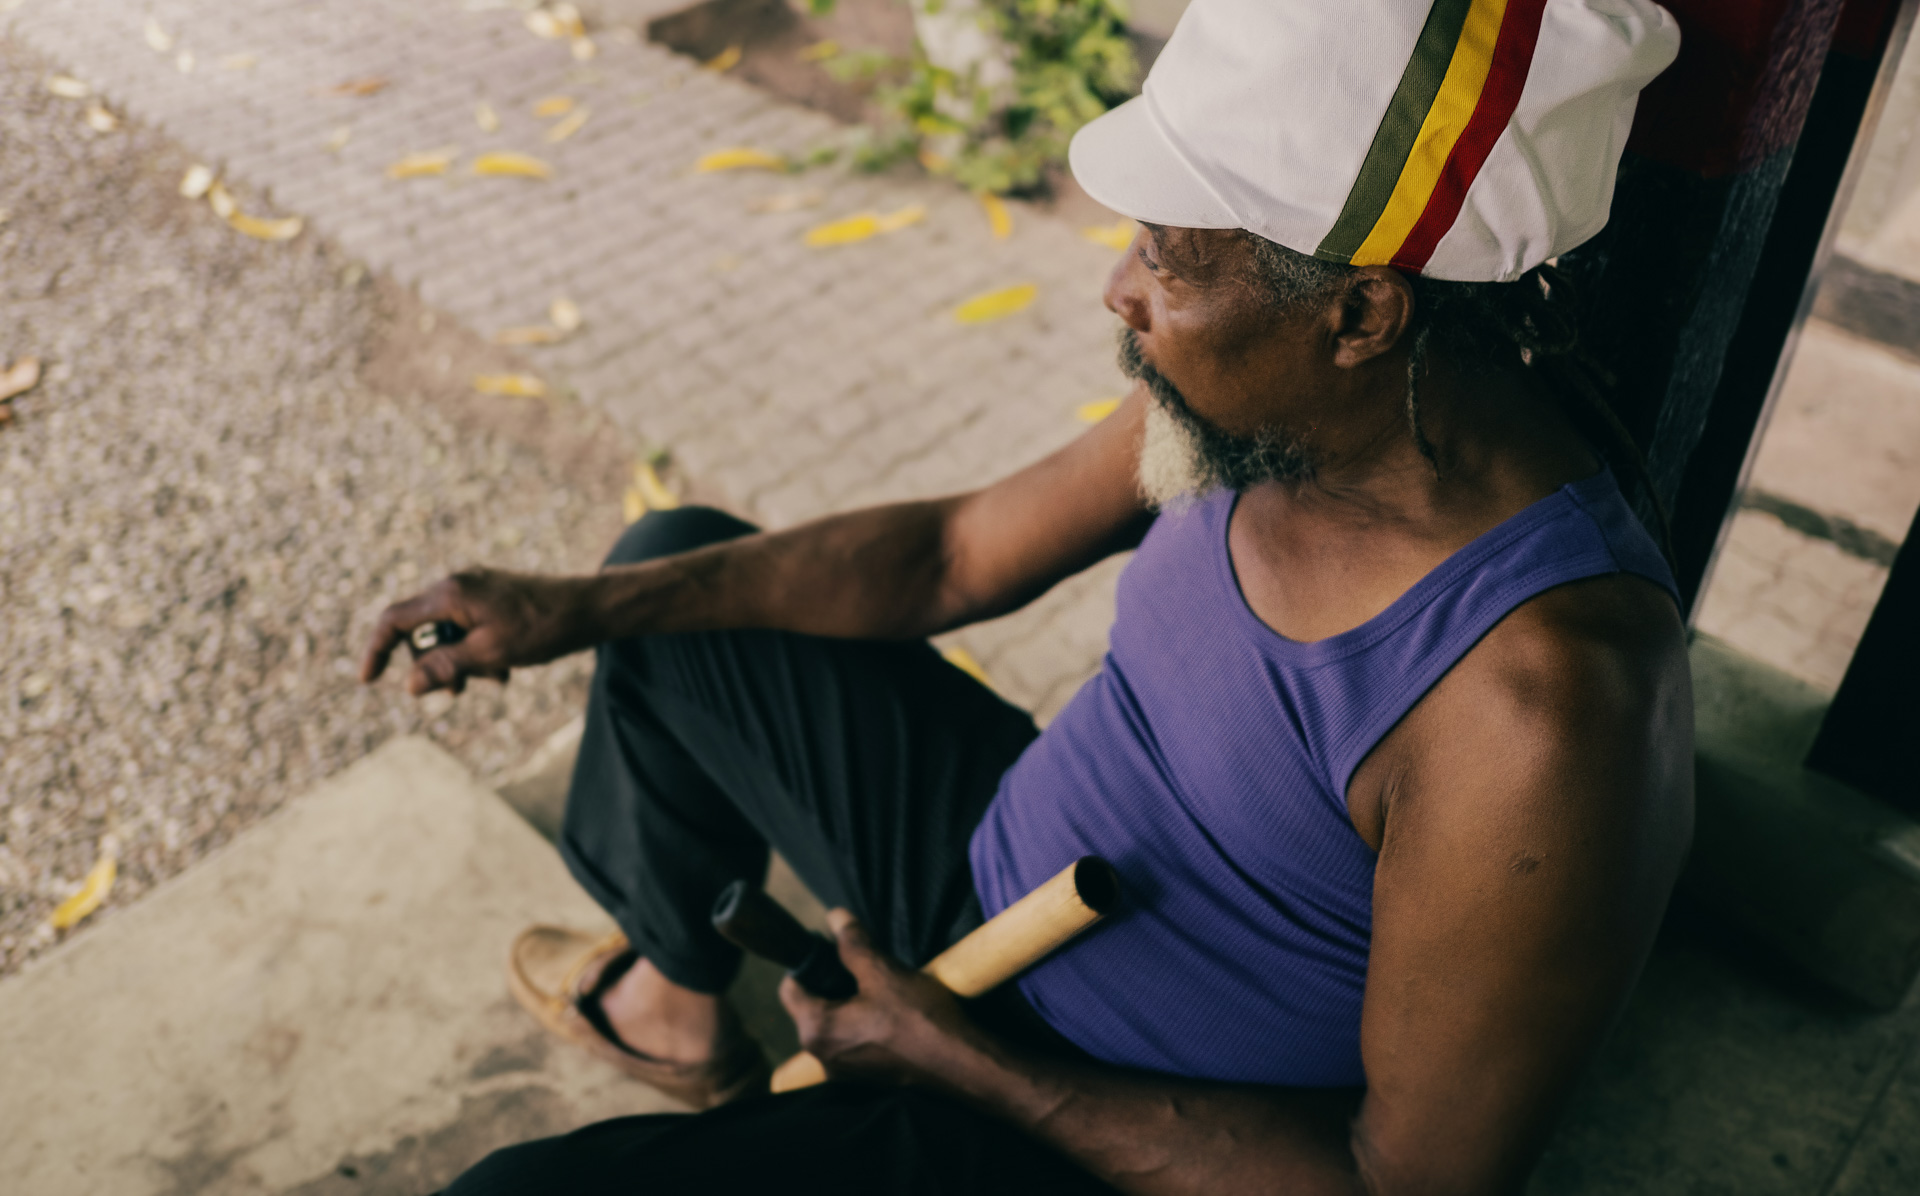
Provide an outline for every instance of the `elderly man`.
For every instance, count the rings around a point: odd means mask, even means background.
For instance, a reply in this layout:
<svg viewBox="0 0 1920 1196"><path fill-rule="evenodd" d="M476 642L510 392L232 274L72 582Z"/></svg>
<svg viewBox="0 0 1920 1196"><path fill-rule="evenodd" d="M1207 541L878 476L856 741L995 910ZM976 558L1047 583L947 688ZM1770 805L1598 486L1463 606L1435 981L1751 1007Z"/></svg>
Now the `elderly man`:
<svg viewBox="0 0 1920 1196"><path fill-rule="evenodd" d="M364 667L372 680L411 627L450 619L467 635L416 658L409 685L424 693L595 646L600 658L562 843L569 867L622 929L608 941L536 927L513 948L514 991L552 1029L708 1113L627 1118L493 1155L454 1192L1514 1192L1640 970L1690 839L1691 703L1682 629L1667 568L1607 467L1636 460L1575 351L1548 260L1601 227L1637 91L1675 55L1674 23L1648 0L1196 0L1142 95L1080 132L1071 159L1087 191L1145 226L1106 286L1135 390L1116 414L1052 457L972 494L847 513L772 535L707 509L648 515L588 578L464 572L385 613ZM767 1097L765 1060L723 1001L739 957L706 923L717 890L765 868L770 844L828 901L858 995L828 1004L787 983L781 997L835 1083ZM921 638L1014 610L1096 561L1132 548L1104 666L1045 731L936 656ZM1110 859L1122 880L1122 909L990 998L967 1008L911 969L1084 853Z"/></svg>

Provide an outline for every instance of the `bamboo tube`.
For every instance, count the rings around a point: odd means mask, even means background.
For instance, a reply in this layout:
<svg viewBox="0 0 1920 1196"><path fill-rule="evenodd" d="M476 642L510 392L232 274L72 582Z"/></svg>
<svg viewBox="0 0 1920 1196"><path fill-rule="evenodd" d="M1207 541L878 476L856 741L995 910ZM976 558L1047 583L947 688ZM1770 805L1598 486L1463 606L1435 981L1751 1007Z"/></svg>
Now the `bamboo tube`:
<svg viewBox="0 0 1920 1196"><path fill-rule="evenodd" d="M1083 857L960 940L921 969L957 995L967 999L985 993L1035 964L1108 913L1118 904L1118 880L1113 868L1102 858ZM815 1085L827 1079L822 1063L803 1051L782 1064L772 1075L771 1091L778 1093Z"/></svg>

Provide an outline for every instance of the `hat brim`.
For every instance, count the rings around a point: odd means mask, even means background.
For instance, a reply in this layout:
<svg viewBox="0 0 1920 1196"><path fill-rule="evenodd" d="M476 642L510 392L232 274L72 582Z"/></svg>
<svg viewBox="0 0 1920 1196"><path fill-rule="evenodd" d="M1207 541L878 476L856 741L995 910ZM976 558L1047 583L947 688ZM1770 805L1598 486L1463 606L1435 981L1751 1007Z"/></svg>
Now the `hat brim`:
<svg viewBox="0 0 1920 1196"><path fill-rule="evenodd" d="M1069 164L1076 181L1093 199L1116 212L1142 222L1173 227L1220 229L1241 227L1242 222L1186 163L1161 129L1145 95L1131 99L1080 128L1069 145Z"/></svg>

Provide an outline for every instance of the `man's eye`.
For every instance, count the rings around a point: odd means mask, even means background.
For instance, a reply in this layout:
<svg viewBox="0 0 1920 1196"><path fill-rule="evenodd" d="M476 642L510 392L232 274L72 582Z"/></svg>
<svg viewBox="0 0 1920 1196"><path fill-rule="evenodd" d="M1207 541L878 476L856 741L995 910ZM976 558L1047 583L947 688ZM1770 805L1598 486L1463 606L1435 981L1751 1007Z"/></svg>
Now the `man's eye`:
<svg viewBox="0 0 1920 1196"><path fill-rule="evenodd" d="M1151 271L1157 273L1160 268L1159 264L1152 259L1148 254L1144 246L1137 250L1137 255L1142 263Z"/></svg>

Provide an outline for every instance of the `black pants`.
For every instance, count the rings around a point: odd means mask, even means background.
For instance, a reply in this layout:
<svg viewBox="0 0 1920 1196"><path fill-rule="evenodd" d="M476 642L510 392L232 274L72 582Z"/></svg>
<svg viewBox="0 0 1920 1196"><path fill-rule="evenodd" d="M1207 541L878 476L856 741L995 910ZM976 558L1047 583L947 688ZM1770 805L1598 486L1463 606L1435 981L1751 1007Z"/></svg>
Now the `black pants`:
<svg viewBox="0 0 1920 1196"><path fill-rule="evenodd" d="M562 835L562 854L577 879L667 978L696 991L721 993L739 968L739 952L712 930L707 916L716 895L730 880L763 876L772 846L823 901L852 909L891 955L918 967L981 921L965 849L1003 774L1038 732L1029 716L949 664L927 645L823 639L766 630L648 636L602 645ZM831 1084L703 1114L627 1117L496 1153L460 1180L450 1194L828 1191L836 1193L1105 1192L1105 1187L1008 1127L933 1094ZM621 538L608 563L640 562L749 533L753 527L709 508L646 515ZM1072 1052L1008 985L972 1010L997 1031L1041 1050Z"/></svg>

